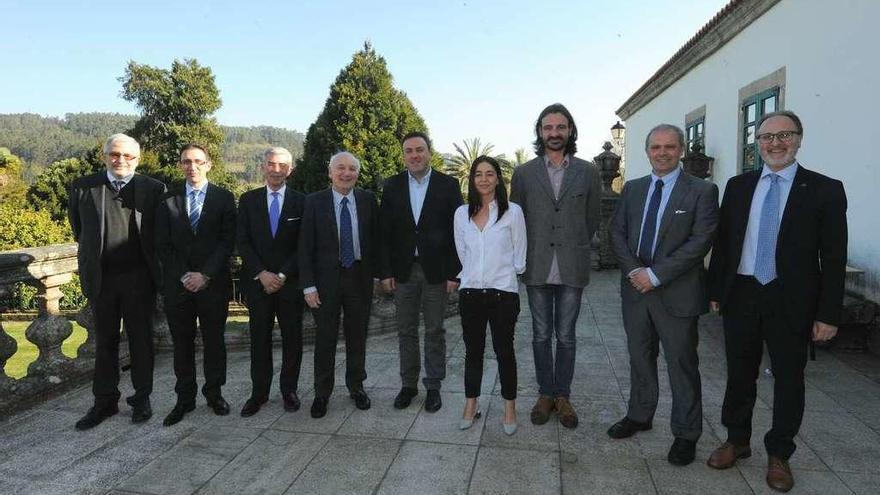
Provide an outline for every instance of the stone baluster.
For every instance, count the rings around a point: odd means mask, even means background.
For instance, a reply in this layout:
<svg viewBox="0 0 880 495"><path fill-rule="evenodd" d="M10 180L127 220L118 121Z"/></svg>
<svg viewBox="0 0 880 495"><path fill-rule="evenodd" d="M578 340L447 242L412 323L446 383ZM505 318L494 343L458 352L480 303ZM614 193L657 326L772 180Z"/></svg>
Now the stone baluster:
<svg viewBox="0 0 880 495"><path fill-rule="evenodd" d="M55 384L61 383L64 364L71 359L62 353L61 347L63 343L70 335L73 329L69 321L60 314L60 301L62 294L60 286L72 280L72 272L63 273L50 275L39 279L37 300L39 313L37 318L27 327L25 334L26 338L37 346L39 350L38 358L28 367L28 376L36 378L43 378Z"/></svg>

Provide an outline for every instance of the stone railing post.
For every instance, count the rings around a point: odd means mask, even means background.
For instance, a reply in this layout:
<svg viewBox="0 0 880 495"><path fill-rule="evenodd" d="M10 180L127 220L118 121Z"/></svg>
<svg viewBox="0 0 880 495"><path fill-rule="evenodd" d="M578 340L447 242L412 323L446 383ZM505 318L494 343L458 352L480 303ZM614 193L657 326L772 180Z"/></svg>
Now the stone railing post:
<svg viewBox="0 0 880 495"><path fill-rule="evenodd" d="M25 330L25 337L40 350L36 360L29 365L27 375L19 380L7 377L2 368L17 351L17 343L0 327L0 418L76 384L93 369L93 361L80 353L78 358L72 359L63 354L61 349L63 342L72 334L72 325L60 313L61 286L70 281L77 270L77 245L71 243L9 251L0 253L0 292L9 292L16 283L24 283L37 288L38 317ZM84 350L88 351L90 343L94 341L93 334L94 325L84 320L83 324L89 334ZM0 308L2 312L8 308Z"/></svg>
<svg viewBox="0 0 880 495"><path fill-rule="evenodd" d="M605 142L603 147L604 152L594 157L594 162L599 169L602 182L602 195L600 207L600 223L598 231L599 244L598 251L598 269L618 268L617 261L611 247L610 226L620 195L612 189L612 184L615 179L620 176L619 169L621 157L611 151L612 147L611 142Z"/></svg>

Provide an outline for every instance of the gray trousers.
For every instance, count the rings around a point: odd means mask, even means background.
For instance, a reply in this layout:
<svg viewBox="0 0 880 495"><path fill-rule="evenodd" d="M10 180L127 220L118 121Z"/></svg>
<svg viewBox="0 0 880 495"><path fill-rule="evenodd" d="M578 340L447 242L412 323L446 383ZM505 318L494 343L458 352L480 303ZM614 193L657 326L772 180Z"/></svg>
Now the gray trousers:
<svg viewBox="0 0 880 495"><path fill-rule="evenodd" d="M443 321L448 298L445 281L438 284L429 284L425 279L423 271L419 263L413 263L409 279L405 282L397 281L395 294L396 320L399 340L400 374L403 387L417 388L420 370L419 313L423 313L425 330L424 347L424 358L425 376L422 381L427 390L439 390L446 373L446 342Z"/></svg>
<svg viewBox="0 0 880 495"><path fill-rule="evenodd" d="M662 343L667 365L672 395L671 430L675 437L695 441L700 437L702 430L701 382L698 366L697 348L698 344L697 317L677 317L669 314L662 302L659 292L654 291L640 297L635 301L623 300L623 317L630 357L631 386L627 417L638 422L652 422L657 405L659 390L658 384L657 361L660 343Z"/></svg>

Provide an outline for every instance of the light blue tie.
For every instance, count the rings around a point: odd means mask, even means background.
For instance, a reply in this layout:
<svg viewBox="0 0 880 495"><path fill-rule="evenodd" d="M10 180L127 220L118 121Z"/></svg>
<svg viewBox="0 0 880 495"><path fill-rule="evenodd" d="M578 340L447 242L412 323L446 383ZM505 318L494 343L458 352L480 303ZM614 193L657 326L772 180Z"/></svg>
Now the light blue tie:
<svg viewBox="0 0 880 495"><path fill-rule="evenodd" d="M280 216L280 211L279 192L272 192L271 194L273 198L269 208L269 212L270 226L272 237L274 238L276 234L279 222Z"/></svg>
<svg viewBox="0 0 880 495"><path fill-rule="evenodd" d="M190 207L189 215L189 219L193 232L196 233L202 207L202 204L200 200L201 196L200 191L195 189L190 192L189 209Z"/></svg>
<svg viewBox="0 0 880 495"><path fill-rule="evenodd" d="M780 201L779 174L769 174L771 184L762 206L756 254L754 276L761 284L765 285L777 278L776 269L776 248L779 226L779 205Z"/></svg>

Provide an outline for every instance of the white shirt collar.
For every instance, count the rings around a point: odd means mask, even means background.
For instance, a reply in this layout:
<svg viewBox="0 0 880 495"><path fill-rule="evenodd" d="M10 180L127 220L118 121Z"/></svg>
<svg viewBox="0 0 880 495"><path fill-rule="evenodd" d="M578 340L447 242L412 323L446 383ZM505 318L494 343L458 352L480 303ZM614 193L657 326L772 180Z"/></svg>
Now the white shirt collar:
<svg viewBox="0 0 880 495"><path fill-rule="evenodd" d="M331 189L334 199L334 204L339 205L343 198L349 198L349 204L354 204L354 189L350 190L348 193L344 195L331 187Z"/></svg>
<svg viewBox="0 0 880 495"><path fill-rule="evenodd" d="M417 179L407 169L407 173L410 182L414 182L420 185L424 185L429 181L432 171L431 167L429 166L426 174L422 177L421 181Z"/></svg>
<svg viewBox="0 0 880 495"><path fill-rule="evenodd" d="M677 166L675 170L674 170L662 177L657 176L652 170L651 176L652 178L652 184L658 180L662 181L665 187L670 185L676 182L681 173L681 166Z"/></svg>
<svg viewBox="0 0 880 495"><path fill-rule="evenodd" d="M185 191L187 196L188 196L195 190L199 191L201 193L206 193L208 187L208 183L207 181L203 183L202 187L197 189L188 182L185 182Z"/></svg>
<svg viewBox="0 0 880 495"><path fill-rule="evenodd" d="M782 179L793 183L799 164L796 160L791 165L787 166L778 172L774 172L765 164L763 167L760 179L762 179L766 176L775 173Z"/></svg>
<svg viewBox="0 0 880 495"><path fill-rule="evenodd" d="M279 193L279 198L284 198L286 189L286 183L280 187L277 191L273 191L268 185L266 186L267 192L267 196L271 201L273 192L275 192Z"/></svg>

